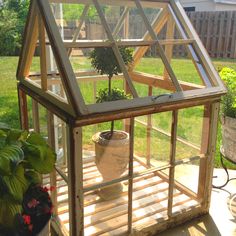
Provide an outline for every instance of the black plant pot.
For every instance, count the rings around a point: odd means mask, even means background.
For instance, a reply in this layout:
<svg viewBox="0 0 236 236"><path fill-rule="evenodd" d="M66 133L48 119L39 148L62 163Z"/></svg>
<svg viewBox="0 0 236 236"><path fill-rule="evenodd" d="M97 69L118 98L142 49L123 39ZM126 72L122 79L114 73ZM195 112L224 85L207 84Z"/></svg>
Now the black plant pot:
<svg viewBox="0 0 236 236"><path fill-rule="evenodd" d="M23 214L30 216L30 224L32 224L33 225L32 230L28 230L30 229L22 221L20 225L24 226L25 227L20 227L20 235L23 236L27 236L38 235L45 227L48 223L50 219L52 214L51 209L52 211L52 203L49 195L47 191L47 189L43 188L40 186L31 186L27 191L24 196L23 203ZM34 205L36 206L30 206L29 204L32 200L33 199L38 203Z"/></svg>

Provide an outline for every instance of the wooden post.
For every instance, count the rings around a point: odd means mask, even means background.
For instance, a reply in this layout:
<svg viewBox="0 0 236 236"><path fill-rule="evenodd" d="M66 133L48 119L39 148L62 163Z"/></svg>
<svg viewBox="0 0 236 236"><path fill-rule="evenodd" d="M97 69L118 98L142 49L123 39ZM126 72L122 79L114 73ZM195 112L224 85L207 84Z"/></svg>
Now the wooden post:
<svg viewBox="0 0 236 236"><path fill-rule="evenodd" d="M133 206L132 208L133 198L133 161L134 143L134 118L131 118L130 121L129 133L130 137L129 148L129 173L128 190L128 233L131 234L132 232L132 212Z"/></svg>
<svg viewBox="0 0 236 236"><path fill-rule="evenodd" d="M47 111L47 120L48 138L48 143L51 148L55 151L55 135L54 122L54 118L53 113L48 110ZM53 212L56 216L58 212L57 195L57 187L56 189L57 183L56 176L57 176L55 168L54 168L52 172L50 174L50 184L51 186L55 186L55 190L51 192L51 196L54 208L53 211Z"/></svg>
<svg viewBox="0 0 236 236"><path fill-rule="evenodd" d="M20 116L21 129L29 130L28 114L27 105L27 99L26 94L18 87L20 86L17 86L18 94L18 101Z"/></svg>
<svg viewBox="0 0 236 236"><path fill-rule="evenodd" d="M75 192L76 220L76 224L77 230L76 228L77 234L75 235L82 236L84 235L84 208L83 203L84 205L83 194L83 152L82 133L82 129L83 128L79 127L74 129L75 150L74 162L75 174Z"/></svg>
<svg viewBox="0 0 236 236"><path fill-rule="evenodd" d="M68 164L68 181L69 207L69 211L70 233L71 236L84 236L84 223L83 200L83 178L82 147L82 127L74 128L70 123L67 127L67 141L68 141L67 145L68 149L67 152L68 156L67 160Z"/></svg>
<svg viewBox="0 0 236 236"><path fill-rule="evenodd" d="M152 122L152 115L150 114L148 115L147 116L147 139L146 146L147 144L146 159L146 163L148 167L151 167L151 138ZM147 87L149 88L148 92L148 96L152 96L152 86Z"/></svg>
<svg viewBox="0 0 236 236"><path fill-rule="evenodd" d="M30 3L29 12L23 36L23 46L21 50L20 57L17 70L17 79L22 81L24 77L29 75L30 68L35 50L38 37L38 18L36 13L35 15L36 7L36 1L31 1Z"/></svg>
<svg viewBox="0 0 236 236"><path fill-rule="evenodd" d="M39 114L39 109L38 102L34 99L32 97L32 113L33 125L34 131L40 133L40 129Z"/></svg>
<svg viewBox="0 0 236 236"><path fill-rule="evenodd" d="M38 14L39 34L39 39L40 57L40 62L41 80L41 87L43 91L47 91L48 88L47 83L47 67L46 50L46 44L45 33L45 29L43 21L41 16L39 12Z"/></svg>
<svg viewBox="0 0 236 236"><path fill-rule="evenodd" d="M75 198L76 200L75 183L75 170L74 166L75 162L75 148L76 144L74 138L73 130L73 126L71 124L67 124L66 130L67 132L67 136L66 134L67 140L67 160L68 166L67 164L68 172L68 195L69 215L69 228L70 236L77 236L76 223L76 212L80 209L76 209L76 203Z"/></svg>
<svg viewBox="0 0 236 236"><path fill-rule="evenodd" d="M172 120L171 135L171 139L170 158L170 166L171 166L169 170L169 182L168 201L168 212L167 212L169 219L172 215L173 197L174 180L175 164L176 147L177 137L177 133L178 115L178 111L176 110L175 109L172 113Z"/></svg>
<svg viewBox="0 0 236 236"><path fill-rule="evenodd" d="M219 111L219 103L212 103L214 104L209 104L205 106L204 114L203 127L202 136L201 153L205 154L206 157L201 159L200 164L199 175L198 198L201 201L203 209L207 212L209 210L211 193L212 187L212 183L213 169L215 153L217 136L218 117Z"/></svg>
<svg viewBox="0 0 236 236"><path fill-rule="evenodd" d="M66 139L67 141L66 132L66 125L64 121L62 121L62 139L63 155L63 165L66 166L67 166L67 157L66 159L67 155L67 147L66 143L67 145Z"/></svg>

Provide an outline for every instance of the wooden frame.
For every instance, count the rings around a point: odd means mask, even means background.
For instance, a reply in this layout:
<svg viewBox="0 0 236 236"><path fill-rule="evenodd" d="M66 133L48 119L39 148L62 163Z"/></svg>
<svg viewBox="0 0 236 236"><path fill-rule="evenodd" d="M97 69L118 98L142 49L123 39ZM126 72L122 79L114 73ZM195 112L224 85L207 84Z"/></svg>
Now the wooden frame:
<svg viewBox="0 0 236 236"><path fill-rule="evenodd" d="M66 128L61 126L61 140L63 162L57 164L52 174L44 177L45 184L50 183L58 188L52 195L56 216L52 223L55 231L62 235L80 236L85 235L98 235L104 233L137 234L147 234L151 235L166 229L172 224L178 224L208 212L210 202L213 161L215 149L217 120L218 116L220 98L226 91L198 37L177 0L91 0L87 1L63 0L32 0L26 26L24 42L17 71L19 107L22 128L29 129L31 122L36 132L41 132L39 104L46 108L48 114L47 118L48 142L55 149L59 144L54 122L57 116L66 124ZM93 71L84 71L74 72L69 59L72 48L90 48L93 47L111 47L122 70L121 74L117 75L115 79L122 80L127 93L132 94L133 99L108 102L99 104L86 104L78 83L91 83L93 87L91 96L95 101L98 80L107 80L107 76L102 76ZM85 156L84 134L88 125L124 119L124 129L130 134L129 147L129 162L126 174L116 179L106 182L100 182L101 176L97 170L91 145L86 147L89 152L89 156ZM84 9L78 27L74 32L72 40L62 40L59 33L49 2L62 3L84 4ZM177 135L179 109L200 106L204 107L201 147ZM172 49L174 45L185 45L202 81L202 85L181 81L175 74L171 66ZM81 28L88 10L91 5L95 6L102 24L106 31L109 41L99 40L77 40ZM134 70L149 47L154 44L157 48L165 67L163 74L159 76L138 72ZM175 179L176 166L196 161L200 162L199 168L198 189L196 193ZM152 159L152 132L159 133L170 139L170 151L167 164L155 165ZM147 30L142 39L128 39L129 21L129 10L133 7L137 8ZM97 194L97 189L122 182L128 187L117 200L103 203ZM119 6L125 7L113 31L109 27L107 20L100 4ZM146 137L146 154L145 159L135 153L135 134L136 124L141 125L147 132ZM152 116L161 112L172 112L172 123L170 133L155 126ZM126 68L119 51L120 46L136 47L133 57L134 62L132 67ZM176 160L177 142L194 149L198 154L194 156ZM54 72L48 71L46 61L46 45L50 45L54 54L58 70ZM36 46L40 47L40 73L30 73L30 67ZM151 24L142 8L151 7L162 8ZM148 92L147 97L140 97L135 87L136 82L147 88ZM157 35L166 24L168 29L165 39L160 40ZM124 25L126 38L119 41L114 39ZM27 100L32 98L32 122L28 113ZM155 88L167 90L169 93L154 96L153 92ZM49 89L54 86L59 86L62 96L54 94ZM180 39L173 39L174 24L181 35ZM148 116L146 121L140 120L138 116ZM150 194L141 191L146 188L150 190ZM140 214L139 207L147 210ZM48 40L44 37L47 32Z"/></svg>

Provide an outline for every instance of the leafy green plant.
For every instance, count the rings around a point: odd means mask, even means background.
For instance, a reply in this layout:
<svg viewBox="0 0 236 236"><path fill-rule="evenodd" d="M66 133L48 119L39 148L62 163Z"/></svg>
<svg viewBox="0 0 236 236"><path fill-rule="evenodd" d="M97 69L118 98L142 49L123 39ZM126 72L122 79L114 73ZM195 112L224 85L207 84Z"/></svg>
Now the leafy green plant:
<svg viewBox="0 0 236 236"><path fill-rule="evenodd" d="M9 228L15 227L16 215L21 214L22 210L22 202L27 189L32 185L41 184L41 174L46 174L52 172L56 159L56 155L43 138L38 133L19 130L11 129L6 125L0 123L0 210L0 225Z"/></svg>
<svg viewBox="0 0 236 236"><path fill-rule="evenodd" d="M23 32L25 24L29 6L29 0L3 0L5 1L0 1L2 5L0 3L0 55L15 55L19 54L20 49L21 45Z"/></svg>
<svg viewBox="0 0 236 236"><path fill-rule="evenodd" d="M227 94L223 97L222 102L222 115L227 116L234 118L236 118L236 71L230 68L225 67L220 71L220 75L226 86L228 90Z"/></svg>
<svg viewBox="0 0 236 236"><path fill-rule="evenodd" d="M110 101L120 100L129 98L129 95L126 95L124 91L117 88L112 88L112 76L117 75L122 72L122 71L115 55L112 48L110 47L103 47L101 48L96 48L91 52L90 57L92 66L96 69L98 73L102 75L105 74L108 76L108 88L103 89L98 92L98 94L96 102L99 103ZM132 52L133 52L131 48L121 47L120 46L119 50L123 60L126 66L128 66L133 61ZM110 134L109 134L108 138L111 138L113 134L114 128L114 121L112 121L111 124Z"/></svg>

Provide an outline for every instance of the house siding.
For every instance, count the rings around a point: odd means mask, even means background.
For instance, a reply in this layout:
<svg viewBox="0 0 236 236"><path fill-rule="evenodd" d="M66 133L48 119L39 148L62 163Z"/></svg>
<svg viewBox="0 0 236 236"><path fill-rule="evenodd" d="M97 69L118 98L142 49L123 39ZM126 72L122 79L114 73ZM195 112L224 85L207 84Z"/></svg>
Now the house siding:
<svg viewBox="0 0 236 236"><path fill-rule="evenodd" d="M181 3L183 7L195 7L195 11L236 11L236 3L235 5L233 4L215 3L213 0L180 0Z"/></svg>

